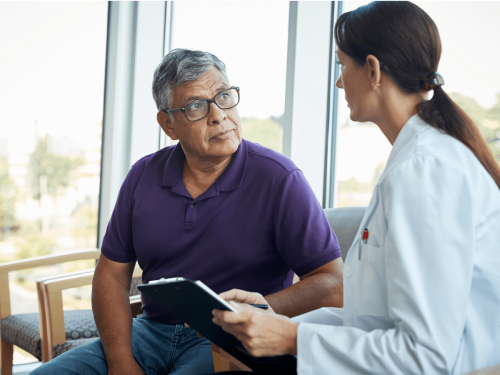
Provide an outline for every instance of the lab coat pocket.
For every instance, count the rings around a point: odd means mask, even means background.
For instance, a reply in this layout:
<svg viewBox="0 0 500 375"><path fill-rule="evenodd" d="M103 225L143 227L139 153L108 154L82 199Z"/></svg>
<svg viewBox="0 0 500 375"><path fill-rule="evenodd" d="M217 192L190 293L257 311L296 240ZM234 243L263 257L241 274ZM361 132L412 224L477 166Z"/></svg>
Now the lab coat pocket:
<svg viewBox="0 0 500 375"><path fill-rule="evenodd" d="M385 267L385 256L383 247L375 247L361 242L360 246L361 256L358 267L359 276L355 285L355 292L356 298L354 311L356 314L378 316L384 316L388 315L387 296L387 289Z"/></svg>

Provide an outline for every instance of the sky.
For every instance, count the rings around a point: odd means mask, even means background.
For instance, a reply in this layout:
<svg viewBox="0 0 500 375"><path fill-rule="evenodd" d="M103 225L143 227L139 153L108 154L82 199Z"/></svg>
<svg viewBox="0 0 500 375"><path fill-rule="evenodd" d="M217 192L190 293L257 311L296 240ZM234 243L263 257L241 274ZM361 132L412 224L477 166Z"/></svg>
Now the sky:
<svg viewBox="0 0 500 375"><path fill-rule="evenodd" d="M21 136L34 131L34 121L38 120L38 130L56 135L72 134L85 131L86 127L101 120L104 84L107 10L107 2L13 2L0 2L0 102L0 138ZM242 99L239 108L241 116L264 118L282 115L284 108L288 22L288 2L213 2L174 2L172 47L204 49L213 53L226 63L231 84L240 86ZM500 71L497 67L500 56L500 2L417 2L435 21L440 31L443 47L443 53L439 70L446 82L444 89L449 92L458 92L474 98L485 107L491 107L500 88ZM344 9L358 7L362 2L345 2ZM341 117L345 114L344 104L340 103Z"/></svg>
<svg viewBox="0 0 500 375"><path fill-rule="evenodd" d="M84 132L88 126L102 119L107 25L107 2L5 2L1 1L0 6L0 50L2 54L0 61L0 138L6 137L10 140L30 134L34 134L34 121L38 120L38 130L41 134L48 132L57 136Z"/></svg>
<svg viewBox="0 0 500 375"><path fill-rule="evenodd" d="M288 13L289 5L287 1L259 2L244 1L226 2L216 1L190 2L174 2L172 37L172 48L183 48L203 50L214 54L225 63L231 85L239 86L241 90L241 99L238 109L242 117L268 118L270 116L280 116L284 113L286 78L286 63L288 36Z"/></svg>

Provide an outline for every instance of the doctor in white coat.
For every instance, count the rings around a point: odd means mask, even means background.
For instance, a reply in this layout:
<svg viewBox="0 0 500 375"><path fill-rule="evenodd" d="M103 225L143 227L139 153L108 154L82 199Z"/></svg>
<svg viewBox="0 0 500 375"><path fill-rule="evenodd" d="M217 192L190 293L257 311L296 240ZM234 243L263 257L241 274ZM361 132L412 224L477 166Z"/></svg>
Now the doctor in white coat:
<svg viewBox="0 0 500 375"><path fill-rule="evenodd" d="M235 290L221 294L225 299L236 301L239 314L214 310L214 321L239 339L254 356L297 355L298 374L458 374L500 363L500 170L474 123L448 96L441 87L445 80L437 72L441 49L438 30L431 18L413 3L381 2L367 5L340 17L335 28L341 74L336 86L344 90L353 121L376 123L394 147L374 193L356 237L348 253L344 268L344 308L323 308L292 319L250 307L245 303L266 303L261 295ZM473 79L478 72L464 72L464 79ZM429 101L427 92L432 90L434 95Z"/></svg>

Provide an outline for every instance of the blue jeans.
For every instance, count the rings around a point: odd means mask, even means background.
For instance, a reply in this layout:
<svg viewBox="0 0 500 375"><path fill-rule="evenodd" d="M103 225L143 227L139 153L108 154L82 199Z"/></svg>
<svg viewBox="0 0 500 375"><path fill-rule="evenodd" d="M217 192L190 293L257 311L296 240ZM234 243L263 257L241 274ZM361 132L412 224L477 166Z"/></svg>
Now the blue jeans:
<svg viewBox="0 0 500 375"><path fill-rule="evenodd" d="M171 325L159 323L143 317L133 320L132 332L131 336L133 353L134 358L146 375L174 374L179 375L192 375L214 373L214 369L210 341L204 338L200 339L194 330L183 325ZM54 374L69 375L108 375L108 368L100 338L90 343L73 349L59 356L34 370L30 375Z"/></svg>

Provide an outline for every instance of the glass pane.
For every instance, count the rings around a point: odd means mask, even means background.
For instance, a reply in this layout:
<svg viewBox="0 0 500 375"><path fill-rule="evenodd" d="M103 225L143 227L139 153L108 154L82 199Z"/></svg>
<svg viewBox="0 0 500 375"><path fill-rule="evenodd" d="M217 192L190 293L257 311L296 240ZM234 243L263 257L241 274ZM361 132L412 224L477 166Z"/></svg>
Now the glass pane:
<svg viewBox="0 0 500 375"><path fill-rule="evenodd" d="M343 90L339 90L339 98L337 114L337 149L336 176L338 189L336 193L336 207L355 206L366 206L370 201L374 187L384 168L392 147L376 124L370 123L360 123L351 121L349 115L350 111L344 98ZM366 1L342 1L342 8L343 12L351 11L370 2Z"/></svg>
<svg viewBox="0 0 500 375"><path fill-rule="evenodd" d="M185 48L206 51L215 55L225 63L231 85L241 87L241 99L238 108L242 120L243 138L258 143L282 153L282 130L281 119L284 112L286 77L286 61L288 34L288 2L210 2L175 2L173 7L172 48Z"/></svg>
<svg viewBox="0 0 500 375"><path fill-rule="evenodd" d="M0 48L2 55L0 62L0 166L0 261L4 262L96 246L98 198L99 192L103 98L107 28L107 2L0 2ZM35 281L38 277L90 268L94 265L91 260L10 273L11 308L13 314L38 311ZM81 307L82 298L87 299L88 292L70 295L64 300L67 307ZM14 362L32 361L33 357L26 359L16 350Z"/></svg>
<svg viewBox="0 0 500 375"><path fill-rule="evenodd" d="M500 14L500 2L427 2L414 2L427 12L436 24L439 30L443 47L439 70L446 82L444 89L476 123L500 164L500 74L496 66L500 56L500 52L491 46L500 45L500 25L497 21ZM337 206L364 206L369 203L373 189L384 168L392 147L385 137L374 123L356 123L350 120L348 106L340 89L337 119L338 129L336 174L338 186L337 195ZM369 2L343 2L343 12L350 11ZM448 12L451 6L454 12ZM466 22L467 28L462 27Z"/></svg>

